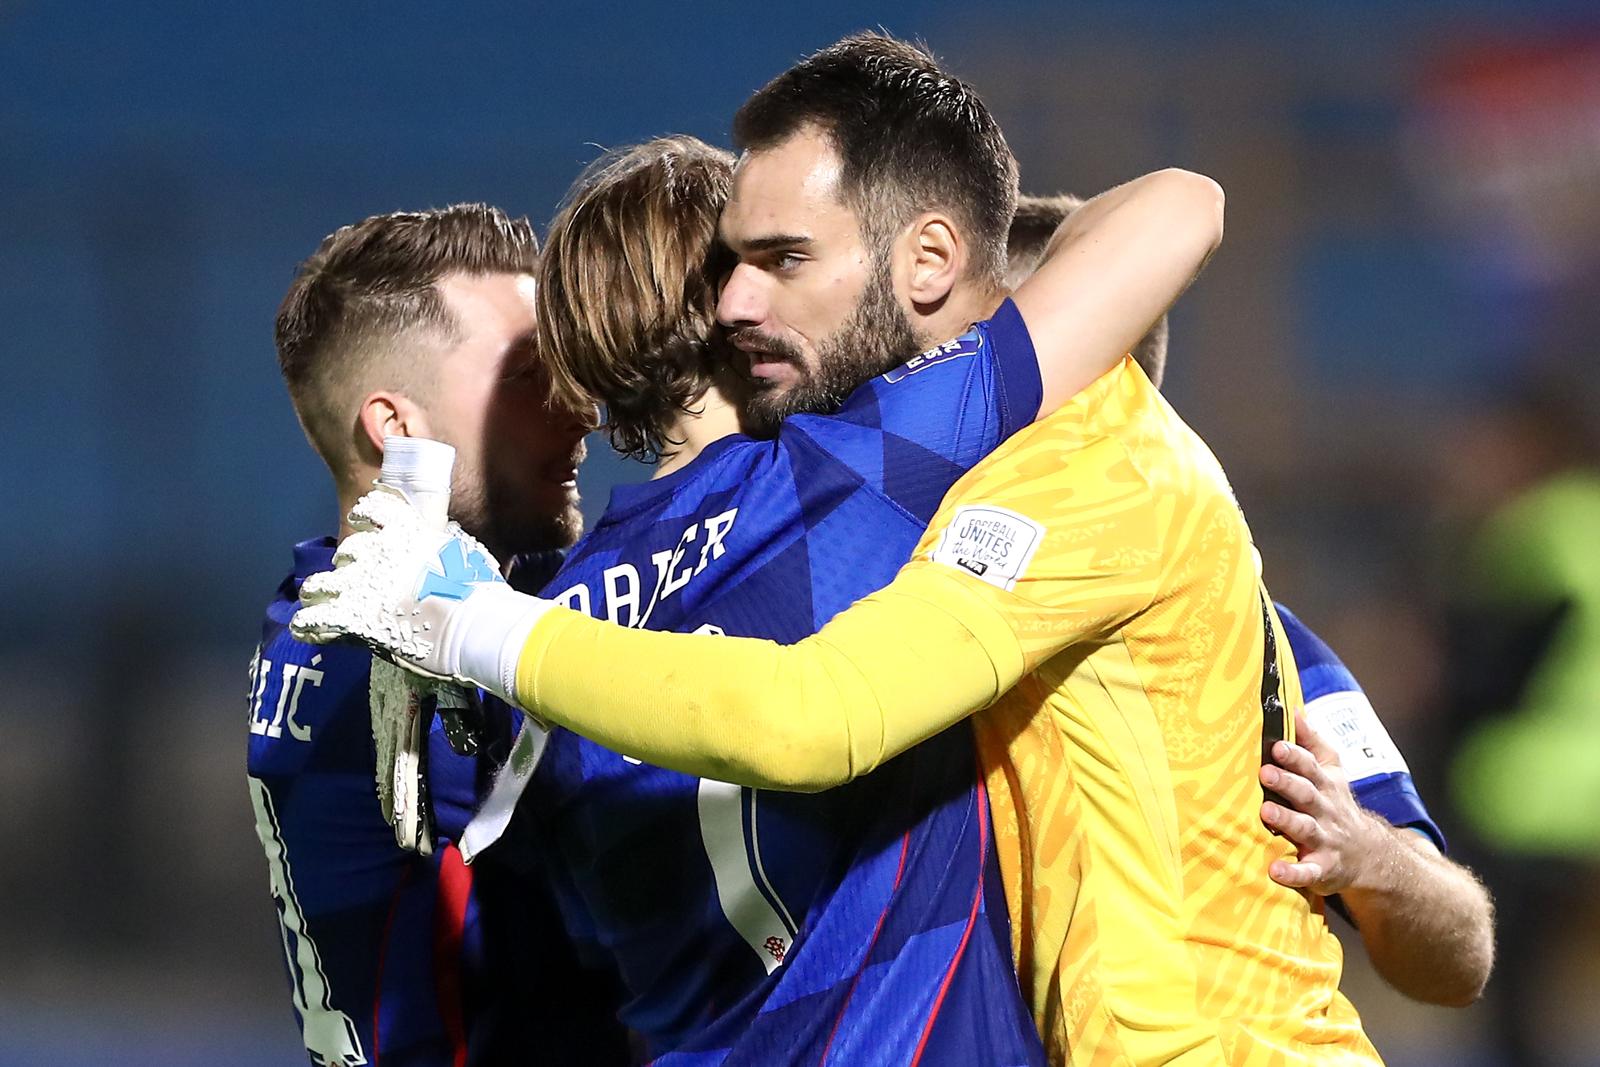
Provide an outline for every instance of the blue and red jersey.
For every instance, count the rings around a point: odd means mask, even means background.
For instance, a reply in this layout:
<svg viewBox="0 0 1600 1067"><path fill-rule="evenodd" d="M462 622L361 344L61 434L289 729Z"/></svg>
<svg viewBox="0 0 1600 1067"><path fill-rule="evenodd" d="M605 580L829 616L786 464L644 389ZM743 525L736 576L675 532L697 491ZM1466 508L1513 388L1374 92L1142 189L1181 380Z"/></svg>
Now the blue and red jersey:
<svg viewBox="0 0 1600 1067"><path fill-rule="evenodd" d="M344 1066L461 1067L518 1062L600 1064L629 1062L626 1036L614 1017L614 994L579 965L542 880L500 868L491 861L466 867L455 843L510 741L518 718L492 718L478 758L455 755L436 721L429 738L430 790L440 835L439 846L429 858L399 849L377 803L368 695L369 653L348 645L310 646L294 640L287 631L305 577L332 567L333 539L325 538L296 545L293 570L268 608L250 678L248 783L258 834L265 850L294 1008L311 1064Z"/></svg>
<svg viewBox="0 0 1600 1067"><path fill-rule="evenodd" d="M1043 1062L1038 1037L1018 993L987 808L970 729L960 725L857 782L817 795L772 793L703 780L644 764L561 730L551 733L517 811L549 858L559 903L593 959L610 961L627 995L619 1015L658 1064L1019 1064ZM797 641L853 602L886 584L909 556L942 497L963 473L1036 416L1041 383L1027 329L1009 301L990 321L856 390L836 415L790 417L774 441L735 436L716 441L684 468L651 482L615 489L607 513L573 551L544 595L622 625Z"/></svg>

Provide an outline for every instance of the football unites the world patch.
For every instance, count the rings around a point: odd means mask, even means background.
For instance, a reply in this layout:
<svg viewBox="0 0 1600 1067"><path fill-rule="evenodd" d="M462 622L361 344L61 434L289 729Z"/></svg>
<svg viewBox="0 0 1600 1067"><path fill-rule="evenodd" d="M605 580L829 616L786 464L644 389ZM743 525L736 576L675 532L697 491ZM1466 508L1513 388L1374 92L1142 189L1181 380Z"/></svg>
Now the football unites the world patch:
<svg viewBox="0 0 1600 1067"><path fill-rule="evenodd" d="M1027 517L1004 508L980 505L959 507L930 556L932 561L954 566L996 587L1010 591L1024 574L1045 534L1045 528Z"/></svg>
<svg viewBox="0 0 1600 1067"><path fill-rule="evenodd" d="M893 384L930 367L955 359L975 355L981 350L984 343L982 334L975 330L943 343L919 354L900 366L885 373L883 377L886 382Z"/></svg>
<svg viewBox="0 0 1600 1067"><path fill-rule="evenodd" d="M1338 752L1341 765L1348 780L1353 782L1384 774L1410 773L1408 766L1365 694L1357 689L1329 693L1305 703L1306 719Z"/></svg>

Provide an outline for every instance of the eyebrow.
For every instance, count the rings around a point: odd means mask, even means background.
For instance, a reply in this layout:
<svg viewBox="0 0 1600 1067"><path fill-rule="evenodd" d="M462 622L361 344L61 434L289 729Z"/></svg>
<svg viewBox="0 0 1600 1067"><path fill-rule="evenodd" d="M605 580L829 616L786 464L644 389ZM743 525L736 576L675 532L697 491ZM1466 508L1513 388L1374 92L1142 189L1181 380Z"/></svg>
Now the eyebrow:
<svg viewBox="0 0 1600 1067"><path fill-rule="evenodd" d="M809 245L813 240L809 236L789 234L771 234L757 237L737 242L737 250L744 254L766 251L783 248Z"/></svg>

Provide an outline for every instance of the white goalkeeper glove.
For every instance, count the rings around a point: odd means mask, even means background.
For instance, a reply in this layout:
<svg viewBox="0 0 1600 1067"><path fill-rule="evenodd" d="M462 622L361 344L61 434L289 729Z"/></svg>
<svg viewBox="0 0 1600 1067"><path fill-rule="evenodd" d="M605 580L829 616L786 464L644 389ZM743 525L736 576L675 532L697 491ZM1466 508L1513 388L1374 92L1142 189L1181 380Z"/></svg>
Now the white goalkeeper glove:
<svg viewBox="0 0 1600 1067"><path fill-rule="evenodd" d="M512 591L501 577L498 564L483 546L453 523L443 533L427 526L414 506L397 491L380 485L359 500L349 515L354 532L335 550L335 570L311 576L301 587L301 606L290 623L291 633L300 640L319 644L352 637L425 678L479 685L515 704L515 663L530 631L552 602Z"/></svg>
<svg viewBox="0 0 1600 1067"><path fill-rule="evenodd" d="M369 702L376 755L376 787L383 817L393 827L398 846L425 855L431 855L433 840L425 773L429 725L423 703L433 684L381 658L373 656L370 669Z"/></svg>

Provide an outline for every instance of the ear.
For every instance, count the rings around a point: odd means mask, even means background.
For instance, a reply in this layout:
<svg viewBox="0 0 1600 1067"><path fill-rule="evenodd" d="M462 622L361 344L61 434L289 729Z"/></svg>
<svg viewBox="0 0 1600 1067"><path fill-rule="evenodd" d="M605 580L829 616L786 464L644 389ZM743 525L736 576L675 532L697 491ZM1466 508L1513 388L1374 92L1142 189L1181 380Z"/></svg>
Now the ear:
<svg viewBox="0 0 1600 1067"><path fill-rule="evenodd" d="M367 395L363 400L358 411L357 434L359 451L374 458L373 466L381 465L384 438L390 436L415 437L431 437L430 424L425 411L403 394L387 391L377 391Z"/></svg>
<svg viewBox="0 0 1600 1067"><path fill-rule="evenodd" d="M949 295L964 269L966 249L954 223L949 216L938 212L928 212L918 217L902 235L896 250L896 258L902 260L900 276L905 279L905 294L913 304L921 306L938 305Z"/></svg>

